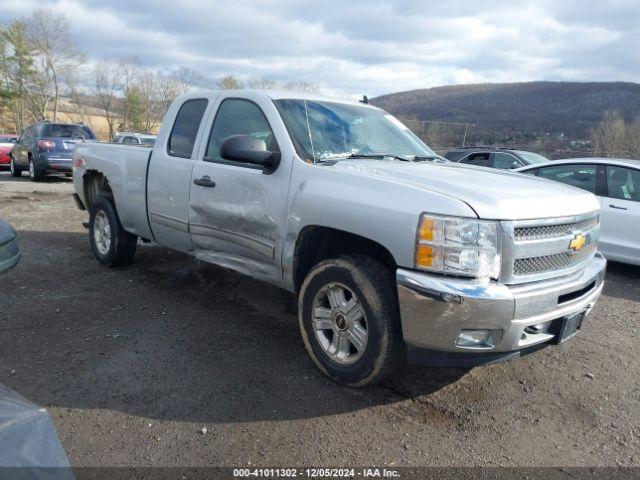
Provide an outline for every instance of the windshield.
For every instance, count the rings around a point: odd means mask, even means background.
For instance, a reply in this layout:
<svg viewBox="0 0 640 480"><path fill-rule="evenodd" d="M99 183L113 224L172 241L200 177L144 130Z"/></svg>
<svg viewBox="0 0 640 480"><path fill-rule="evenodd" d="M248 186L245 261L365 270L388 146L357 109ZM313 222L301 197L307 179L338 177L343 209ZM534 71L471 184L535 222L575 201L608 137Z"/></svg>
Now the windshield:
<svg viewBox="0 0 640 480"><path fill-rule="evenodd" d="M95 139L94 135L88 127L79 125L57 124L46 124L43 130L42 137L82 138L87 139Z"/></svg>
<svg viewBox="0 0 640 480"><path fill-rule="evenodd" d="M154 145L156 140L156 138L154 137L139 137L142 144L147 145Z"/></svg>
<svg viewBox="0 0 640 480"><path fill-rule="evenodd" d="M381 110L372 107L320 101L306 101L299 99L283 99L274 101L283 119L300 157L304 160L320 161L359 155L389 154L404 157L436 157L435 153L395 117Z"/></svg>
<svg viewBox="0 0 640 480"><path fill-rule="evenodd" d="M523 151L517 151L517 152L527 163L528 164L537 164L549 161L547 158L539 154Z"/></svg>

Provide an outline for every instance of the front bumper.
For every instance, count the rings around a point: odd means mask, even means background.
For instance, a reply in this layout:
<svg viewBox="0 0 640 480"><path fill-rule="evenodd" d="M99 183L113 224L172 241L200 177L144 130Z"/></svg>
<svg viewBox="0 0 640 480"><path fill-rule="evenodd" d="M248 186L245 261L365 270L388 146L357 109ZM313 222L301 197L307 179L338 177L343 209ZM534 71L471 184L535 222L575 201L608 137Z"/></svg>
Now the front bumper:
<svg viewBox="0 0 640 480"><path fill-rule="evenodd" d="M504 285L496 282L482 283L469 279L439 276L398 268L396 275L403 336L408 348L409 359L430 357L437 360L428 363L442 365L460 365L455 359L468 359L462 363L475 364L492 362L528 353L554 341L557 336L554 329L554 323L574 313L590 311L602 291L607 261L600 254L596 254L592 261L582 270L574 274L553 279L512 286ZM466 347L455 345L461 330L491 330L496 333L490 347Z"/></svg>

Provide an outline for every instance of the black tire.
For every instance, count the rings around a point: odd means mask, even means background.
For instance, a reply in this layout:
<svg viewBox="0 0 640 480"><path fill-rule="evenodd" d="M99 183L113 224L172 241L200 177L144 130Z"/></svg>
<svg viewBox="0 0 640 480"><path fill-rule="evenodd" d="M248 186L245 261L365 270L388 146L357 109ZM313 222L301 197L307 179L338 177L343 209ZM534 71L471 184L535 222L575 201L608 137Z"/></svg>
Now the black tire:
<svg viewBox="0 0 640 480"><path fill-rule="evenodd" d="M301 288L298 303L298 313L301 332L306 348L313 361L322 372L336 382L352 387L362 387L381 382L393 372L404 360L405 354L399 318L399 312L393 272L372 258L357 255L341 257L324 261L316 265L307 275ZM345 365L334 361L321 344L314 330L313 321L314 302L322 290L339 283L355 294L364 311L368 338L362 354L351 364Z"/></svg>
<svg viewBox="0 0 640 480"><path fill-rule="evenodd" d="M29 156L29 176L32 181L37 182L41 181L44 177L44 175L42 171L38 169L38 168L33 158L34 157Z"/></svg>
<svg viewBox="0 0 640 480"><path fill-rule="evenodd" d="M124 230L119 219L112 199L107 197L101 196L93 203L90 213L89 231L91 247L94 255L99 262L104 265L110 267L122 266L132 262L135 254L137 243L137 237ZM96 218L103 219L105 216L109 227L109 245L106 250L98 244L96 232Z"/></svg>
<svg viewBox="0 0 640 480"><path fill-rule="evenodd" d="M11 156L10 161L10 172L12 177L21 177L22 175L22 169L18 167L15 163L13 156Z"/></svg>

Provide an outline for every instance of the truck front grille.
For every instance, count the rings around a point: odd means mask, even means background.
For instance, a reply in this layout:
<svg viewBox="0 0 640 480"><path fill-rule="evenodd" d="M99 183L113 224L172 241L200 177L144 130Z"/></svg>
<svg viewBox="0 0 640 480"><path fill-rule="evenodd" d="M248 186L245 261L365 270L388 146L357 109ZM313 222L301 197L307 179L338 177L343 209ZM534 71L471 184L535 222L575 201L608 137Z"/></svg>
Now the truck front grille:
<svg viewBox="0 0 640 480"><path fill-rule="evenodd" d="M514 265L513 272L515 276L535 274L545 272L556 271L565 269L581 263L586 259L592 256L596 249L596 245L592 244L575 253L571 253L567 252L543 256L524 258L519 258L515 260Z"/></svg>
<svg viewBox="0 0 640 480"><path fill-rule="evenodd" d="M521 241L554 238L569 234L577 230L584 231L599 223L599 216L595 216L587 219L574 222L551 225L530 226L516 227L514 230L514 238L516 242Z"/></svg>
<svg viewBox="0 0 640 480"><path fill-rule="evenodd" d="M594 212L589 214L571 217L518 221L506 221L501 223L502 233L502 267L500 279L504 284L515 284L545 279L571 273L583 267L595 255L599 233L599 212Z"/></svg>

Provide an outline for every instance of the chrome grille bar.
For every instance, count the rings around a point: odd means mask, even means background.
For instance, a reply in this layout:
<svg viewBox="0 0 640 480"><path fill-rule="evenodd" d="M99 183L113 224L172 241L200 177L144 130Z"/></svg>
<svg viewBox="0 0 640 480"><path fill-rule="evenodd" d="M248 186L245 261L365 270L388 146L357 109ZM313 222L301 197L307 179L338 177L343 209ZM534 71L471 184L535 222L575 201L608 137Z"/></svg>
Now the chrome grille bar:
<svg viewBox="0 0 640 480"><path fill-rule="evenodd" d="M585 231L599 222L599 216L595 216L584 220L571 223L566 223L554 225L529 226L517 227L514 230L514 238L516 242L520 241L544 239L547 238L556 238L563 235L569 234L575 230Z"/></svg>
<svg viewBox="0 0 640 480"><path fill-rule="evenodd" d="M592 256L596 249L594 244L592 244L575 253L569 252L555 254L537 257L521 258L516 259L514 263L514 275L518 276L553 271L558 271L579 263Z"/></svg>

